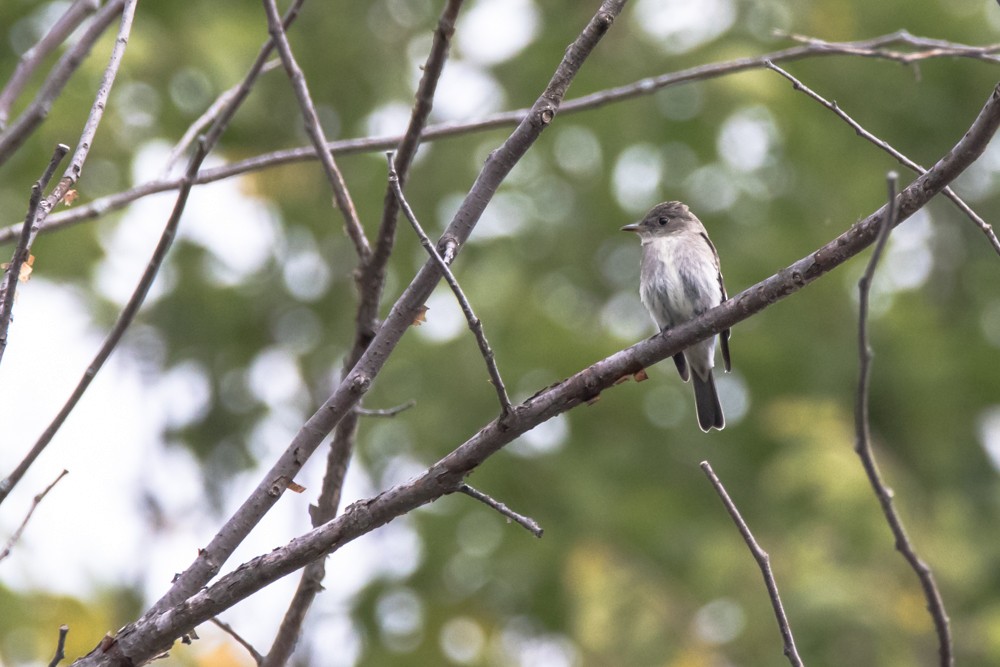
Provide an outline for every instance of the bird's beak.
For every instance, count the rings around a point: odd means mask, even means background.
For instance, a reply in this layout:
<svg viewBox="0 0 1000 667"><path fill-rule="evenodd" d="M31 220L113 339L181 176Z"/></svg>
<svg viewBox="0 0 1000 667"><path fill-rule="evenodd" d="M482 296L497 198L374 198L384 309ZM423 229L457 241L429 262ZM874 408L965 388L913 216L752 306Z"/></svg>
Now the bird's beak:
<svg viewBox="0 0 1000 667"><path fill-rule="evenodd" d="M632 232L638 232L640 228L639 223L633 223L624 226L620 228L621 231Z"/></svg>

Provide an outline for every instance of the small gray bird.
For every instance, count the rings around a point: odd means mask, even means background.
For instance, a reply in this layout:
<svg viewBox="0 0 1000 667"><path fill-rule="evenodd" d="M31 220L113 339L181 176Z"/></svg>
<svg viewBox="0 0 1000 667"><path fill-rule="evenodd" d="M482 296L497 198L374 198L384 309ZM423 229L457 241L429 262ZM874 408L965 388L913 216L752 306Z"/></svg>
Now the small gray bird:
<svg viewBox="0 0 1000 667"><path fill-rule="evenodd" d="M682 202L672 201L659 204L649 211L641 222L623 226L620 230L638 233L642 247L640 294L642 302L661 331L683 323L720 304L728 298L724 286L717 252L700 220ZM693 382L699 426L704 431L724 428L725 421L713 378L715 336L696 343L673 357L682 380L686 382L690 378L689 367L693 372ZM719 335L725 370L731 369L728 340L731 332L727 329Z"/></svg>

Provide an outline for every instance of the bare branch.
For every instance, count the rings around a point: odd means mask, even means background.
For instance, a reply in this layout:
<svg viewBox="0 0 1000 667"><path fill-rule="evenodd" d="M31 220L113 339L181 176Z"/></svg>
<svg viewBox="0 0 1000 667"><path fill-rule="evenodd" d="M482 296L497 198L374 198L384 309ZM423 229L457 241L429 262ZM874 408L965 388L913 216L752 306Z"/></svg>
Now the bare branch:
<svg viewBox="0 0 1000 667"><path fill-rule="evenodd" d="M904 166L918 174L924 174L927 170L894 148L884 140L876 136L868 131L838 106L836 102L828 101L782 68L768 62L766 66L789 80L795 90L799 90L832 111L854 129L857 134L889 154ZM981 229L997 253L1000 254L1000 243L991 226L987 223L963 200L955 193L951 187L945 187L941 193L949 199Z"/></svg>
<svg viewBox="0 0 1000 667"><path fill-rule="evenodd" d="M776 582L770 564L770 559L768 553L762 549L753 536L747 524L708 461L701 462L700 466L712 484L751 552L762 573L772 606L784 644L783 652L793 667L802 667L803 663L797 651L789 623L785 613Z"/></svg>
<svg viewBox="0 0 1000 667"><path fill-rule="evenodd" d="M627 85L601 91L561 103L560 115L595 109L605 105L652 94L667 87L734 74L764 67L766 62L796 61L808 58L847 55L899 61L905 57L919 55L902 53L888 49L886 45L897 42L916 46L935 41L909 36L905 33L895 33L860 42L830 43L820 41L759 56L694 67L677 72L640 80ZM41 231L46 232L96 218L110 211L119 209L140 198L179 187L181 179L167 178L146 183L51 216ZM202 171L195 184L205 184L255 171L316 159L316 149L310 146L272 152ZM423 142L516 125L528 117L529 108L494 114L478 121L441 123L427 126L420 135ZM335 156L388 150L398 146L404 137L371 137L335 141L326 145ZM936 47L928 51L926 57L963 57L993 62L999 59L992 54L998 46L977 47L953 44L953 53L946 54ZM19 225L0 229L0 244L10 242L18 236Z"/></svg>
<svg viewBox="0 0 1000 667"><path fill-rule="evenodd" d="M731 327L797 291L871 246L887 214L884 206L819 249L691 321L622 350L541 391L522 403L505 423L494 420L415 479L347 507L341 515L280 548L249 561L203 589L205 580L184 572L177 578L188 586L197 583L185 596L158 613L149 613L122 629L106 651L91 654L75 663L80 667L107 664L139 663L169 646L175 637L280 578L412 510L458 490L468 474L512 440L545 421L590 400L625 376L670 357L693 343ZM299 435L266 478L265 497L255 492L227 525L226 531L244 530L247 523L255 523L284 487L282 476L295 471L321 441L323 429L338 409L349 410L367 387L365 371L374 367L363 362L351 373L328 403L307 424L311 436ZM1000 85L996 86L973 124L948 154L899 194L896 224L913 214L980 156L1000 124ZM215 573L222 564L207 547L189 571ZM381 350L396 326L390 315L370 348ZM619 11L620 4L601 8ZM393 311L404 308L403 301Z"/></svg>
<svg viewBox="0 0 1000 667"><path fill-rule="evenodd" d="M57 167L70 148L63 144L59 144L54 151L47 167L41 176L32 187L27 211L20 236L11 260L7 265L0 288L0 359L2 359L6 347L15 294L21 271L22 265L29 260L31 247L38 230L38 214L42 196Z"/></svg>
<svg viewBox="0 0 1000 667"><path fill-rule="evenodd" d="M8 541L4 548L0 553L0 561L8 557L23 533L34 512L46 496L63 477L69 473L64 469L57 477L54 481L49 484L45 489L34 497L27 513L19 526Z"/></svg>
<svg viewBox="0 0 1000 667"><path fill-rule="evenodd" d="M520 525L533 534L536 538L541 538L544 532L540 525L532 518L522 515L512 510L503 503L494 499L490 496L464 483L459 487L458 491L484 504L493 509L508 519Z"/></svg>
<svg viewBox="0 0 1000 667"><path fill-rule="evenodd" d="M215 617L208 620L212 623L228 634L249 653L257 665L262 665L263 657L255 648L255 647L246 640L233 629L232 626Z"/></svg>
<svg viewBox="0 0 1000 667"><path fill-rule="evenodd" d="M45 59L77 29L89 15L95 12L100 7L100 0L75 0L57 20L39 41L22 55L13 74L0 93L0 131L4 130L12 106L32 75Z"/></svg>
<svg viewBox="0 0 1000 667"><path fill-rule="evenodd" d="M356 210L342 175L330 151L326 148L327 142L314 105L303 73L295 59L278 11L275 0L263 0L270 36L278 51L302 111L306 131L312 142L334 194L334 199L344 218L348 235L354 244L359 257L363 262L367 260L371 253L370 245L359 220Z"/></svg>
<svg viewBox="0 0 1000 667"><path fill-rule="evenodd" d="M859 457L888 524L895 538L895 546L916 574L921 584L928 609L938 635L940 666L950 667L954 662L949 621L937 583L930 567L917 555L900 517L893 504L893 491L886 486L878 467L871 443L869 412L869 391L872 355L868 334L869 299L870 289L876 268L897 216L896 174L891 171L888 177L888 203L883 221L879 228L873 252L866 269L858 284L859 290L859 318L858 335L859 357L859 378L855 412L855 425L856 435L855 450Z"/></svg>
<svg viewBox="0 0 1000 667"><path fill-rule="evenodd" d="M32 102L21 114L0 136L0 164L4 164L41 123L47 115L50 108L72 75L80 65L93 46L117 15L121 13L126 0L110 0L95 15L89 26L74 46L63 55L50 73Z"/></svg>
<svg viewBox="0 0 1000 667"><path fill-rule="evenodd" d="M65 644L69 629L68 625L63 624L59 629L59 634L56 651L52 659L49 664L49 667L57 667L58 663L65 658Z"/></svg>
<svg viewBox="0 0 1000 667"><path fill-rule="evenodd" d="M482 323L474 313L468 300L458 283L447 262L443 259L426 234L404 196L394 166L393 153L386 153L389 173L389 183L404 213L419 237L421 244L437 265L458 301L467 321L469 328L474 334L487 367L491 382L494 386L501 406L502 415L509 415L513 409L502 378L496 365L494 353L485 335Z"/></svg>

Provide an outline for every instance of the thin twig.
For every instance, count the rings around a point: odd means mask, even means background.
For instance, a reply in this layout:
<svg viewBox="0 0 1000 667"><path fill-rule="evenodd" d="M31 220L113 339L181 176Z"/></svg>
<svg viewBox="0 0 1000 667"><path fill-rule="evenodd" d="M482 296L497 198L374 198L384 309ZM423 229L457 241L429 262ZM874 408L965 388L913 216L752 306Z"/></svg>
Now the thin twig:
<svg viewBox="0 0 1000 667"><path fill-rule="evenodd" d="M534 519L520 514L512 510L505 504L480 491L465 483L459 487L458 491L490 507L508 519L520 525L530 532L538 538L542 538L544 530Z"/></svg>
<svg viewBox="0 0 1000 667"><path fill-rule="evenodd" d="M354 244L358 255L362 261L366 261L371 254L371 248L360 222L353 202L343 177L332 154L327 148L327 141L324 133L303 73L294 56L279 14L275 0L263 0L270 36L278 51L301 109L307 133L312 141L317 156L320 160L334 195L334 199L344 218L348 235Z"/></svg>
<svg viewBox="0 0 1000 667"><path fill-rule="evenodd" d="M807 44L755 57L738 59L700 66L641 80L622 86L600 91L564 102L560 107L560 115L589 110L641 96L650 95L667 87L729 75L766 67L765 63L801 60L806 58L850 55L899 61L907 55L886 49L885 45L896 42L918 46L930 40L895 33L861 42ZM152 181L132 188L50 216L42 231L48 232L91 219L121 208L138 199L162 192L177 189L180 185L180 178L166 178ZM265 169L316 159L316 147L309 146L270 152L200 172L196 185L201 185ZM467 122L450 122L428 125L421 134L421 141L425 142L516 125L529 114L528 108L494 114L479 120ZM403 135L370 137L333 141L326 148L335 156L388 150L400 145ZM955 53L948 53L948 57L958 56L994 62L998 59L991 54L997 46L976 47L954 44ZM12 242L20 231L17 225L0 229L0 244ZM938 48L926 57L947 57Z"/></svg>
<svg viewBox="0 0 1000 667"><path fill-rule="evenodd" d="M360 407L356 408L357 413L362 416L377 417L394 417L402 412L415 406L416 400L410 400L400 405L386 409L371 409Z"/></svg>
<svg viewBox="0 0 1000 667"><path fill-rule="evenodd" d="M943 667L953 666L953 650L948 616L932 570L918 555L893 504L893 491L886 486L877 464L871 442L869 414L869 400L871 365L873 355L868 336L869 299L871 285L877 265L897 216L896 173L891 171L888 176L888 201L872 254L866 269L858 284L859 290L859 315L858 336L859 358L859 379L855 410L856 452L860 458L867 476L895 539L895 546L916 574L921 584L939 642L939 664Z"/></svg>
<svg viewBox="0 0 1000 667"><path fill-rule="evenodd" d="M100 0L75 0L40 39L37 43L23 53L14 72L0 93L0 132L4 129L12 106L32 75L45 59L77 29L89 15L95 12L100 6Z"/></svg>
<svg viewBox="0 0 1000 667"><path fill-rule="evenodd" d="M31 103L0 135L0 164L5 163L43 121L55 99L57 99L70 78L83 61L95 43L122 10L126 0L110 0L95 15L90 24L71 49L67 50L53 68Z"/></svg>
<svg viewBox="0 0 1000 667"><path fill-rule="evenodd" d="M65 644L69 629L68 625L63 624L59 629L59 635L55 654L50 662L48 667L57 667L58 663L65 658Z"/></svg>
<svg viewBox="0 0 1000 667"><path fill-rule="evenodd" d="M228 634L248 652L258 666L262 663L264 656L254 648L255 647L234 630L232 626L222 621L218 617L214 617L208 620Z"/></svg>
<svg viewBox="0 0 1000 667"><path fill-rule="evenodd" d="M802 92L834 113L854 129L857 134L895 158L899 163L918 174L926 173L926 169L897 150L887 142L868 131L838 106L836 102L829 101L811 89L785 70L771 62L767 62L766 66L787 79L792 83L794 89ZM996 252L1000 255L1000 241L989 224L955 193L950 186L942 189L942 194L953 202L970 220L977 225L986 236Z"/></svg>
<svg viewBox="0 0 1000 667"><path fill-rule="evenodd" d="M10 538L2 551L0 551L0 561L8 557L21 536L36 509L47 495L64 476L68 474L68 470L64 470L45 489L34 497L27 513L19 526Z"/></svg>
<svg viewBox="0 0 1000 667"><path fill-rule="evenodd" d="M784 648L783 652L793 667L802 667L803 663L797 651L791 629L779 594L778 587L771 568L769 555L760 546L753 536L747 524L708 461L700 462L700 466L712 484L751 552L761 571L767 588L771 603L784 643Z"/></svg>
<svg viewBox="0 0 1000 667"><path fill-rule="evenodd" d="M389 173L389 182L405 215L418 235L421 244L437 265L459 303L468 323L469 328L474 334L487 367L491 382L494 386L501 406L503 417L512 413L513 407L496 364L494 353L486 337L482 323L474 313L472 307L447 263L439 253L424 231L402 192L394 166L393 153L386 153Z"/></svg>
<svg viewBox="0 0 1000 667"><path fill-rule="evenodd" d="M29 260L31 247L35 237L33 230L37 230L37 218L42 195L59 164L70 148L63 144L58 144L43 174L32 186L28 208L19 238L11 260L7 266L0 289L0 359L1 361L6 347L14 300L22 265Z"/></svg>
<svg viewBox="0 0 1000 667"><path fill-rule="evenodd" d="M150 288L176 235L178 226L190 192L194 177L206 154L206 146L202 140L191 159L186 172L187 184L178 193L174 208L165 226L155 250L136 287L111 330L67 401L24 458L10 475L0 483L0 504L4 501L10 492L41 453L49 444L116 347L136 315Z"/></svg>

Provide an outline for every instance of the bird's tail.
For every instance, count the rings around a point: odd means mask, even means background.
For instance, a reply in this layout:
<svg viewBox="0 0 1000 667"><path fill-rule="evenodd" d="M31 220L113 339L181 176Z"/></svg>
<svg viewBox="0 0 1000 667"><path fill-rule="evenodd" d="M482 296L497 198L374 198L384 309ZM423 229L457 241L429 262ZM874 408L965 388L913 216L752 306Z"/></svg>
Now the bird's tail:
<svg viewBox="0 0 1000 667"><path fill-rule="evenodd" d="M702 378L696 373L691 374L695 396L697 416L701 430L707 432L712 428L723 429L725 425L725 420L714 382L714 378L710 368L706 377Z"/></svg>

